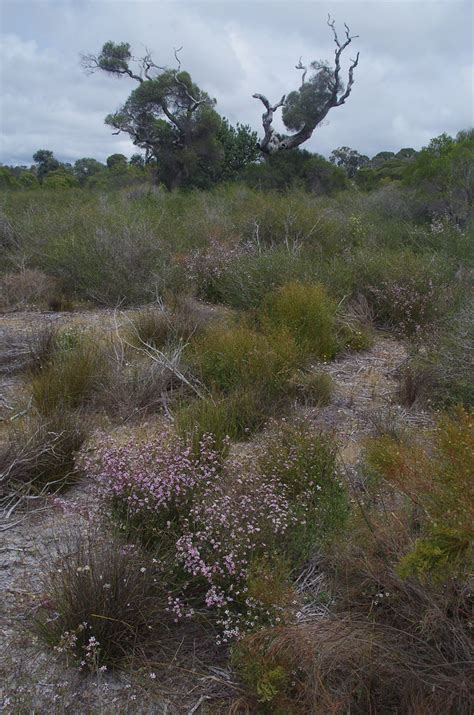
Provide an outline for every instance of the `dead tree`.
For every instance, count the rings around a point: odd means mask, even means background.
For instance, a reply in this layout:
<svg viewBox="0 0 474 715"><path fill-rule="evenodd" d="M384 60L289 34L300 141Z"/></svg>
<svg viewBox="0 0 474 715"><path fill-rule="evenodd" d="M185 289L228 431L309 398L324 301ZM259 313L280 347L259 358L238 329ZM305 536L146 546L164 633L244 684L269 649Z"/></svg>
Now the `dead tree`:
<svg viewBox="0 0 474 715"><path fill-rule="evenodd" d="M283 96L278 103L272 105L264 94L257 93L252 96L260 100L266 109L261 118L265 135L259 144L262 154L269 155L278 151L296 148L310 138L317 127L332 108L343 105L350 94L354 83L354 71L358 64L359 52L352 61L348 71L348 80L346 88L340 78L341 68L341 55L348 46L359 35L351 35L349 28L345 23L345 41L340 42L335 27L335 21L328 15L327 25L332 29L336 46L334 68L323 62L312 62L309 67L303 65L301 57L295 68L302 71L302 79L299 89ZM281 106L282 118L287 129L296 133L281 136L272 126L274 114Z"/></svg>

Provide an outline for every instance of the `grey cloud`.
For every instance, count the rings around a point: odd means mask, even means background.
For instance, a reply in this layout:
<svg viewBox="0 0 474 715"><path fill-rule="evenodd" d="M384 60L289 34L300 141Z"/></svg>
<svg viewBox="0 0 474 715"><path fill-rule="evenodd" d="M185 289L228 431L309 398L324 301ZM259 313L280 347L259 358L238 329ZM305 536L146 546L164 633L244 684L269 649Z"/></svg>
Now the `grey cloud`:
<svg viewBox="0 0 474 715"><path fill-rule="evenodd" d="M418 148L443 131L453 133L473 123L471 76L472 61L471 4L463 1L423 2L396 0L381 2L299 2L291 4L270 0L258 2L117 2L4 0L2 7L2 59L1 160L5 163L29 163L33 152L40 147L53 149L59 158L72 161L84 155L103 159L112 152L134 153L135 149L125 136L113 136L103 122L105 115L119 107L134 86L132 81L117 81L104 75L84 76L79 66L79 52L97 52L107 39L129 41L138 56L148 47L158 62L173 64L173 47L183 45L182 61L198 83L218 100L217 109L232 121L248 122L259 131L262 106L250 96L257 90L275 99L296 86L300 77L293 66L301 54L306 61L332 57L334 48L326 20L328 9L341 27L345 19L360 36L356 43L362 54L353 92L347 104L328 115L329 122L318 128L307 147L326 155L337 146L347 144L371 155L383 149L395 149L409 145Z"/></svg>

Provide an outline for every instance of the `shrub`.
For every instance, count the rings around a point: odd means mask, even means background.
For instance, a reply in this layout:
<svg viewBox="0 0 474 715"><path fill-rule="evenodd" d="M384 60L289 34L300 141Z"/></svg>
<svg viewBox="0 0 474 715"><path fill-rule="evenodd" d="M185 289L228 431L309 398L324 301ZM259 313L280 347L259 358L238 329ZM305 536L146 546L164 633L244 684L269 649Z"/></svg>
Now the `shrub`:
<svg viewBox="0 0 474 715"><path fill-rule="evenodd" d="M413 336L420 334L455 308L462 285L455 286L452 281L452 267L447 261L438 256L430 254L417 254L412 251L387 249L377 251L362 249L353 258L351 268L353 272L353 290L366 296L373 311L376 322L383 327L393 328L404 335Z"/></svg>
<svg viewBox="0 0 474 715"><path fill-rule="evenodd" d="M70 534L57 543L57 552L53 561L54 565L43 577L44 598L35 617L33 626L36 633L59 654L71 658L82 668L96 673L121 664L143 646L167 620L166 603L162 587L156 576L156 568L151 559L135 548L104 537L98 533L91 532L87 534Z"/></svg>
<svg viewBox="0 0 474 715"><path fill-rule="evenodd" d="M362 715L370 711L384 713L402 712L411 715L422 713L468 715L472 706L472 695L469 691L468 664L444 657L441 643L437 643L425 633L421 636L405 624L403 629L390 628L348 613L314 623L269 628L247 635L234 646L233 663L252 697L240 705L247 706L247 712L317 715L352 713ZM469 641L457 626L455 634L461 637L463 656L468 655ZM453 634L448 635L449 621L446 617L443 645L454 646Z"/></svg>
<svg viewBox="0 0 474 715"><path fill-rule="evenodd" d="M220 462L219 454L214 451L210 438L204 438L201 444L200 460L196 459L184 442L166 429L162 429L152 440L132 438L121 445L114 444L110 440L97 449L95 456L85 459L84 466L88 473L98 478L102 498L115 518L126 533L146 546L156 545L161 539L167 543L178 537L183 527L183 521L188 517L194 495L210 477L210 469Z"/></svg>
<svg viewBox="0 0 474 715"><path fill-rule="evenodd" d="M189 359L196 369L201 380L212 390L220 390L227 393L240 388L252 388L258 392L263 391L270 400L283 390L297 361L297 350L288 331L283 329L270 335L258 333L243 325L228 327L224 325L215 325L210 327L194 341L189 352Z"/></svg>
<svg viewBox="0 0 474 715"><path fill-rule="evenodd" d="M309 269L308 264L301 255L282 248L277 248L261 253L252 252L233 257L228 263L217 271L214 262L207 274L202 273L197 277L198 295L207 300L246 310L258 308L267 293L292 279L306 278Z"/></svg>
<svg viewBox="0 0 474 715"><path fill-rule="evenodd" d="M333 391L333 382L331 377L328 373L320 372L298 370L292 377L289 384L290 392L303 404L309 406L315 406L319 407L329 405Z"/></svg>
<svg viewBox="0 0 474 715"><path fill-rule="evenodd" d="M284 462L279 469L256 469L254 460L234 459L224 462L212 436L204 436L200 443L198 458L173 434L162 432L151 442L133 440L127 443L103 445L94 456L85 460L86 471L99 480L102 504L128 536L153 549L169 594L171 611L178 620L195 609L204 609L213 615L220 643L231 640L244 631L266 623L278 623L294 616L294 596L289 576L314 544L314 519L321 519L321 532L316 539L326 538L335 521L329 523L329 506L334 507L337 498L335 487L331 487L329 446L320 444L313 452L312 463L313 473L288 477ZM301 546L302 538L298 541L299 551L294 548L296 532L304 537L305 554ZM291 453L288 458L288 468L296 474L297 468L291 465Z"/></svg>
<svg viewBox="0 0 474 715"><path fill-rule="evenodd" d="M181 341L186 342L194 335L200 332L209 318L198 306L194 305L191 301L182 298L174 300L172 305L168 307L162 304L147 307L134 315L131 320L128 338L133 345L141 347L145 344L160 349L171 343L175 343Z"/></svg>
<svg viewBox="0 0 474 715"><path fill-rule="evenodd" d="M399 375L399 398L402 404L412 405L416 401L438 405L462 404L468 409L474 406L474 388L472 379L474 346L474 301L468 301L445 327L429 338L424 350L414 351L409 361Z"/></svg>
<svg viewBox="0 0 474 715"><path fill-rule="evenodd" d="M36 269L26 269L17 273L7 273L0 277L0 307L20 309L33 305L44 307L48 307L55 298L58 293L58 287L57 282L53 277L42 272Z"/></svg>
<svg viewBox="0 0 474 715"><path fill-rule="evenodd" d="M105 373L105 362L104 351L100 343L91 336L64 332L57 335L57 347L54 351L52 358L45 367L31 377L31 387L34 402L38 410L44 414L50 414L61 408L77 408L91 401L99 387Z"/></svg>
<svg viewBox="0 0 474 715"><path fill-rule="evenodd" d="M131 320L129 340L133 344L140 348L143 344L150 345L155 348L163 348L169 340L170 334L170 323L164 309L160 307L152 307L140 311L133 316Z"/></svg>
<svg viewBox="0 0 474 715"><path fill-rule="evenodd" d="M474 520L472 485L472 454L474 450L474 419L472 414L460 408L453 415L440 418L431 445L401 443L388 436L369 442L366 451L366 463L371 470L397 491L409 499L414 508L421 533L412 548L401 560L401 571L406 575L412 573L423 579L445 579L451 574L463 573L469 568L474 538L473 524Z"/></svg>
<svg viewBox="0 0 474 715"><path fill-rule="evenodd" d="M300 517L287 538L286 550L293 568L299 568L316 547L332 539L341 529L345 523L348 512L347 494L339 476L336 464L336 445L328 435L314 433L303 422L297 421L293 423L280 423L262 441L258 460L259 470L280 485L294 512Z"/></svg>
<svg viewBox="0 0 474 715"><path fill-rule="evenodd" d="M12 426L0 448L0 492L3 498L16 493L19 497L51 491L57 491L71 483L74 477L76 455L87 436L87 425L82 418L80 422L68 413L60 412L46 418L31 418Z"/></svg>
<svg viewBox="0 0 474 715"><path fill-rule="evenodd" d="M303 355L310 355L323 360L330 360L336 352L335 321L336 306L328 296L323 285L295 283L285 285L268 295L262 307L262 320L264 325L270 325L279 329L287 330L293 337Z"/></svg>
<svg viewBox="0 0 474 715"><path fill-rule="evenodd" d="M194 454L199 454L199 446L204 435L209 434L213 435L217 447L224 455L228 449L227 437L233 440L247 440L266 420L270 406L263 396L249 388L238 389L224 397L218 396L197 400L179 410L175 415L177 429L184 436L191 440ZM271 405L274 410L276 405Z"/></svg>
<svg viewBox="0 0 474 715"><path fill-rule="evenodd" d="M166 407L175 400L181 399L184 391L183 385L169 365L144 357L140 357L127 364L125 359L119 359L115 362L111 362L110 370L94 399L94 404L103 408L110 417L114 419L118 417L122 420L135 420L146 415L162 411Z"/></svg>

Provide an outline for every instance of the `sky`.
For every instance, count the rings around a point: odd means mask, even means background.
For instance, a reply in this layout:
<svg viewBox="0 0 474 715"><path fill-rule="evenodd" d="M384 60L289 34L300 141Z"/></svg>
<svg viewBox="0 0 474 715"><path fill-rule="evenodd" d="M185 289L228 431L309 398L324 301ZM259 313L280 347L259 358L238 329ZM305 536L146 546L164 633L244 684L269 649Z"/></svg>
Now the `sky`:
<svg viewBox="0 0 474 715"><path fill-rule="evenodd" d="M346 51L343 65L346 70L356 51L361 52L352 93L346 104L331 111L304 147L327 157L334 148L347 145L371 157L381 150L396 151L405 146L419 149L444 131L452 135L474 124L473 75L474 4L469 0L351 0L337 1L213 0L21 0L0 0L0 162L9 165L30 165L36 149L51 149L59 160L72 162L86 156L103 161L113 152L130 156L137 151L126 134L114 135L104 123L105 116L121 107L136 84L132 79L117 79L105 74L86 75L80 65L80 53L98 53L105 41L129 42L136 57L150 50L156 64L174 66L174 48L181 47L182 68L188 70L197 84L217 100L216 109L232 123L247 123L261 135L262 104L251 96L258 91L274 102L299 85L301 73L294 69L301 55L304 64L319 59L333 60L334 42L326 20L330 12L342 37L344 21L358 37Z"/></svg>

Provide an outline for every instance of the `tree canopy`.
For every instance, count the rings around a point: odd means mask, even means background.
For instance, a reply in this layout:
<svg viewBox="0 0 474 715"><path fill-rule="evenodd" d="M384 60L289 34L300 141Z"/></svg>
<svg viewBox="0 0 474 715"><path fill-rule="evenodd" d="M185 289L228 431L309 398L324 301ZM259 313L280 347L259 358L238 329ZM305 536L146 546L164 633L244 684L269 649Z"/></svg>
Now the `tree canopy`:
<svg viewBox="0 0 474 715"><path fill-rule="evenodd" d="M230 173L256 157L251 148L252 141L256 144L249 129L240 125L235 131L225 124L215 109L215 100L194 83L189 73L181 69L180 50L175 51L176 67L172 68L155 65L148 51L141 59L134 60L128 43L106 42L98 56L91 55L83 57L83 65L90 72L101 70L118 77L127 76L138 82L138 86L132 92L122 107L116 112L107 116L105 122L117 131L129 134L134 144L144 150L148 159L154 158L157 163L157 179L171 189L180 186L195 186L205 188L221 177L222 171Z"/></svg>

